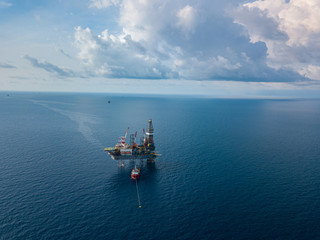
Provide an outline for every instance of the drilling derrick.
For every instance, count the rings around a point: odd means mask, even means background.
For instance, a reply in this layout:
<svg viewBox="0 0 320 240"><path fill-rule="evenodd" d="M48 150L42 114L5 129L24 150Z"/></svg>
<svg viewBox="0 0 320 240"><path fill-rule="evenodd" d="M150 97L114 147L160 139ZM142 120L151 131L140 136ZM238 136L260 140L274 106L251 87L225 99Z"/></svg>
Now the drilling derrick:
<svg viewBox="0 0 320 240"><path fill-rule="evenodd" d="M151 149L149 150L154 150L155 147L154 146L153 134L154 132L152 121L152 119L149 119L148 122L148 126L146 134L146 145Z"/></svg>

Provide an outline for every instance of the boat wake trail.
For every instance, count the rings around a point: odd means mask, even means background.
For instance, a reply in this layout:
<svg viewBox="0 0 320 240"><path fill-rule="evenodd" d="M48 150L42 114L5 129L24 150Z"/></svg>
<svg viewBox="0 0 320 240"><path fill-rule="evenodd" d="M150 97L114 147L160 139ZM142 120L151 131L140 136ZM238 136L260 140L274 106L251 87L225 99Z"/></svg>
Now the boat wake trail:
<svg viewBox="0 0 320 240"><path fill-rule="evenodd" d="M93 132L89 125L92 124L96 124L97 120L97 117L93 115L78 112L66 110L63 110L55 107L49 106L50 102L46 101L38 101L32 100L32 102L48 109L52 111L54 111L64 116L77 123L78 127L78 131L84 136L86 140L96 145L102 150L103 146L99 140L94 137ZM56 104L56 102L52 102L52 104Z"/></svg>
<svg viewBox="0 0 320 240"><path fill-rule="evenodd" d="M141 208L141 204L140 199L138 185L137 180L135 180L137 193L138 200L139 208Z"/></svg>

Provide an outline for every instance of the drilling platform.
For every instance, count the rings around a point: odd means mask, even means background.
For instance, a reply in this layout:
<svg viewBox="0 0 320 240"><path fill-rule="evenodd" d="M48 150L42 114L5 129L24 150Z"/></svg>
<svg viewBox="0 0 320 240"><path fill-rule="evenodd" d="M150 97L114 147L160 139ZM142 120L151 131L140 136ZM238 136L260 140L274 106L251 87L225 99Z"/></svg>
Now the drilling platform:
<svg viewBox="0 0 320 240"><path fill-rule="evenodd" d="M130 135L130 144L126 144L126 140L129 129L129 126L124 136L119 137L118 142L114 147L108 147L104 149L110 155L112 159L118 161L118 166L124 166L124 160L141 160L145 159L149 162L154 162L156 157L159 155L155 150L154 140L153 138L154 130L152 122L152 119L148 119L148 126L147 131L143 130L143 135L140 139L140 144L136 144L137 131L133 134Z"/></svg>

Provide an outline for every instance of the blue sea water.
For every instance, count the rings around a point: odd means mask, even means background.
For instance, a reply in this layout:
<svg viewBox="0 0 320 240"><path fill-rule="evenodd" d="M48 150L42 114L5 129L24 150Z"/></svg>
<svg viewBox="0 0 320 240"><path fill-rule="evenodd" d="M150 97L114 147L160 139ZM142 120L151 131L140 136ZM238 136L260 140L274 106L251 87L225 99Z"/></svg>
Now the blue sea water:
<svg viewBox="0 0 320 240"><path fill-rule="evenodd" d="M0 239L320 239L320 100L267 100L205 99L174 97L158 97L100 94L35 93L12 93L8 96L2 92L0 101ZM142 163L141 168L141 177L138 183L142 208L138 208L137 196L135 183L130 180L131 165L121 168L103 151L104 147L113 146L129 125L131 134L138 130L139 138L150 117L154 121L156 150L163 155L153 164Z"/></svg>

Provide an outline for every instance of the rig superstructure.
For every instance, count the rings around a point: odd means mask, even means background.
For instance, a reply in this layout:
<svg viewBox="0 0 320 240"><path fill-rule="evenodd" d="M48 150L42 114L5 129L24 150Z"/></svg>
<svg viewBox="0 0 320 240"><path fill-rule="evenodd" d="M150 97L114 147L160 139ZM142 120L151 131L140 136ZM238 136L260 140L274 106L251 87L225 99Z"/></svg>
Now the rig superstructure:
<svg viewBox="0 0 320 240"><path fill-rule="evenodd" d="M117 160L119 165L123 166L123 160L141 160L145 159L149 162L154 162L158 154L155 152L155 148L153 136L154 132L152 121L152 119L148 119L148 126L147 131L143 130L143 136L140 140L140 144L136 143L137 132L130 135L130 144L126 144L126 140L129 129L129 126L124 136L119 137L118 143L113 147L109 147L104 149L105 152L106 150L113 160Z"/></svg>

